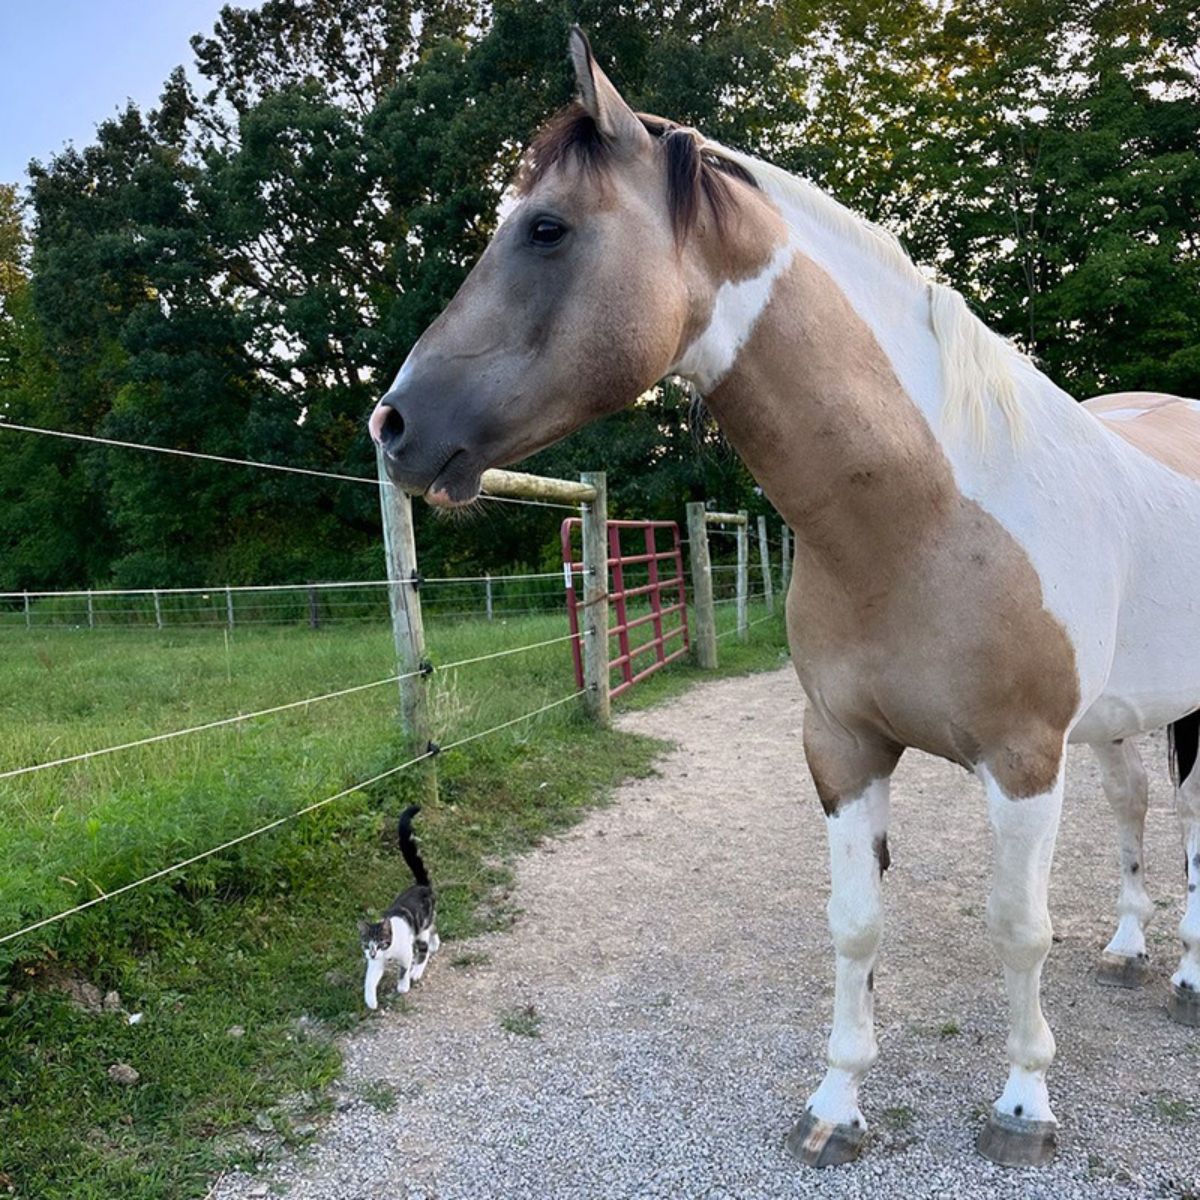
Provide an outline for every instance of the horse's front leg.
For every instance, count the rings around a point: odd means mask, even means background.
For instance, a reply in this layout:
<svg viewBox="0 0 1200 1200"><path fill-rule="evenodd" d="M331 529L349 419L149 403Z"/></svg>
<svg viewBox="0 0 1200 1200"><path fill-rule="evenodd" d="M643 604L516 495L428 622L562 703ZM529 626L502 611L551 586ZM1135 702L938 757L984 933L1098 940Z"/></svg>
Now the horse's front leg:
<svg viewBox="0 0 1200 1200"><path fill-rule="evenodd" d="M858 1104L859 1085L877 1056L873 1007L874 968L883 925L882 876L889 863L887 840L890 777L901 751L894 746L856 739L833 729L809 708L805 720L805 751L825 813L831 868L831 892L827 912L836 955L834 1012L826 1075L808 1101L805 1114L788 1136L787 1147L795 1157L812 1166L833 1165L853 1160L861 1148L867 1128Z"/></svg>
<svg viewBox="0 0 1200 1200"><path fill-rule="evenodd" d="M1063 767L1061 753L1052 785L1030 794L1009 784L1009 791L983 766L978 771L986 787L989 816L994 834L994 881L987 908L988 929L1003 969L1009 1006L1008 1056L1011 1064L1007 1083L976 1143L981 1154L1004 1165L1040 1165L1050 1160L1055 1150L1057 1122L1049 1103L1046 1074L1055 1054L1055 1041L1040 1006L1040 977L1053 938L1048 905L1048 884L1062 803Z"/></svg>

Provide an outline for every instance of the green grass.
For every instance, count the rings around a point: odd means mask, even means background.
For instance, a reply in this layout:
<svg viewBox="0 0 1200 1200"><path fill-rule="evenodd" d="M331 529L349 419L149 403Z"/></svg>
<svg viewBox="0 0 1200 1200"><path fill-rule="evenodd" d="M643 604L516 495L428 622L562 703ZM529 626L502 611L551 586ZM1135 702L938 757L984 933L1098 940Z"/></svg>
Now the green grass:
<svg viewBox="0 0 1200 1200"><path fill-rule="evenodd" d="M245 1132L268 1122L287 1143L305 1123L293 1103L317 1112L340 1064L331 1038L362 1020L356 919L383 906L407 880L389 835L394 816L419 785L408 771L187 869L0 948L0 1185L41 1200L169 1200L203 1196L216 1171L258 1153ZM0 934L236 836L388 768L403 758L394 684L236 726L0 783ZM9 631L0 644L0 771L385 677L395 668L386 627L234 632L66 631L30 636ZM506 923L511 858L576 820L620 779L650 771L659 746L647 738L593 728L568 704L439 758L440 797L417 820L423 848L440 889L441 929L447 940ZM574 690L568 644L435 675L429 683L435 735L444 743L522 714ZM442 663L560 635L562 616L431 625L430 656ZM773 666L781 660L781 622L752 628L748 646L721 639L722 674ZM145 1013L141 1023L78 1011L53 985L56 977L80 978L120 993L126 1010ZM678 663L617 702L632 707L667 698L703 674ZM110 1080L107 1068L120 1061L141 1075L134 1087Z"/></svg>

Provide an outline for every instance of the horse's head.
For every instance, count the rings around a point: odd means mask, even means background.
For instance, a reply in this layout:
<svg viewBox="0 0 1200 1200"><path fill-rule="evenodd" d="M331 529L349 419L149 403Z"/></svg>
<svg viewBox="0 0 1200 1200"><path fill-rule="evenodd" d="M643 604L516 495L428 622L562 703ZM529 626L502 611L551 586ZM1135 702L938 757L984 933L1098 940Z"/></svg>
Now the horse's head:
<svg viewBox="0 0 1200 1200"><path fill-rule="evenodd" d="M622 408L671 370L711 313L718 277L727 271L717 235L735 203L734 188L753 194L744 170L706 155L695 132L634 113L596 64L584 35L575 29L569 42L581 99L554 118L531 143L517 179L517 201L453 300L420 338L370 419L371 434L384 449L387 468L394 483L439 505L460 505L475 499L483 470L521 459L602 415Z"/></svg>

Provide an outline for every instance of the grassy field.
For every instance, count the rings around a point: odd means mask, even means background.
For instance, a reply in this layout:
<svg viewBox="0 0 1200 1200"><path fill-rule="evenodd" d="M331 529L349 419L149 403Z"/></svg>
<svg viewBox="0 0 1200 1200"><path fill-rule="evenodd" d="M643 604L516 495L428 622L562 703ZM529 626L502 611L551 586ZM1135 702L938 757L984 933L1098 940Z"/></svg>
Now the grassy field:
<svg viewBox="0 0 1200 1200"><path fill-rule="evenodd" d="M0 1192L40 1200L155 1200L202 1196L221 1165L255 1156L262 1139L302 1140L339 1065L333 1037L362 1020L356 918L385 904L407 880L389 836L394 815L415 791L415 772L405 772L175 874L0 948ZM403 757L394 683L254 721L0 782L0 934L195 854L387 769ZM0 643L0 771L384 678L395 669L388 628L365 623L347 628L156 633L151 630L8 632ZM423 845L441 894L441 927L446 940L507 922L508 862L543 837L573 822L622 778L652 770L656 743L587 725L572 702L441 756L439 801L418 818ZM575 690L568 643L436 674L429 683L435 734L445 743L526 713ZM440 664L564 634L562 616L528 616L493 622L433 622L429 634L431 657ZM783 649L779 619L756 625L747 645L721 639L723 673L775 666ZM71 1004L64 990L83 981L119 993L124 1010L144 1014L134 1026L120 1013L94 1014ZM661 700L701 676L678 663L634 690L617 707ZM119 1063L139 1072L132 1086L109 1076ZM735 619L728 605L717 618L723 630Z"/></svg>

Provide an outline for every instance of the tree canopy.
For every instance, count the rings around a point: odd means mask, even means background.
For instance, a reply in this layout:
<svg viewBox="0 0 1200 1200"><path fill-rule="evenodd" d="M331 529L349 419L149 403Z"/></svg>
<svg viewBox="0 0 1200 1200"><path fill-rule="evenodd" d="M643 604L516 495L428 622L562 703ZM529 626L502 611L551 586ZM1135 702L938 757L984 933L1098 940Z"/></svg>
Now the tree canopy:
<svg viewBox="0 0 1200 1200"><path fill-rule="evenodd" d="M528 135L571 94L565 30L578 20L631 102L808 174L850 205L891 226L995 326L1032 350L1055 379L1079 397L1116 388L1156 388L1200 397L1200 16L1178 0L1013 0L999 7L976 0L839 0L631 2L268 0L257 9L225 8L213 30L193 38L198 87L177 69L150 112L131 107L100 126L94 143L30 166L28 233L15 187L0 188L0 413L13 421L264 461L372 475L364 416L421 331L449 299L494 229L499 201ZM380 573L377 506L373 489L8 434L0 434L0 588L269 582ZM560 474L606 465L618 514L677 517L684 497L762 508L749 477L709 431L692 429L679 389L669 387L536 457L530 468ZM549 541L545 513L508 509L474 524L425 520L421 552L432 569L524 563Z"/></svg>

